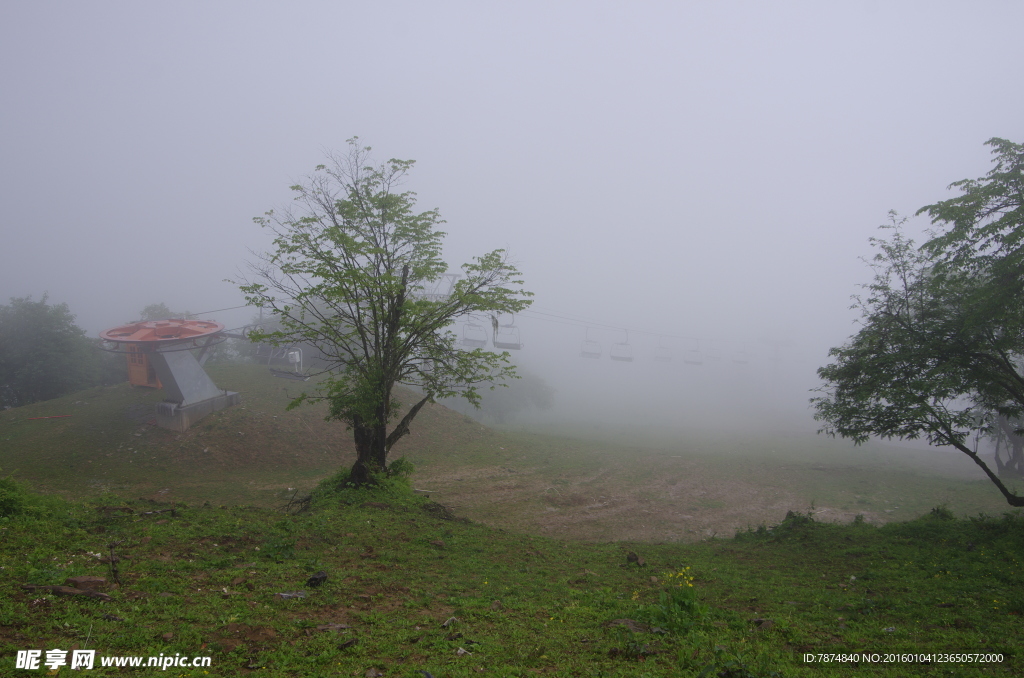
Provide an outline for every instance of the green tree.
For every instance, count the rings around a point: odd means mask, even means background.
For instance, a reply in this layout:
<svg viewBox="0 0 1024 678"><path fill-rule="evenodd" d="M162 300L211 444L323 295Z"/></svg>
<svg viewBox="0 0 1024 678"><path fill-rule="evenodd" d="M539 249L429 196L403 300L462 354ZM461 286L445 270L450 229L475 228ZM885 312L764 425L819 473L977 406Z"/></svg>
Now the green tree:
<svg viewBox="0 0 1024 678"><path fill-rule="evenodd" d="M164 302L147 305L142 311L139 319L143 321L174 319L186 319L191 317L190 312L179 312L170 310Z"/></svg>
<svg viewBox="0 0 1024 678"><path fill-rule="evenodd" d="M303 394L292 403L293 408L305 400L325 400L330 405L328 418L346 423L353 432L357 454L349 479L360 485L372 481L374 473L386 470L388 453L427 401L459 395L478 405L478 385L516 376L507 354L458 350L456 335L448 329L455 319L472 312L515 313L530 305L518 273L503 250L495 250L463 265L461 274L444 294L430 294L448 271L441 252L443 233L436 227L443 222L437 210L415 213L415 193L398 191L414 161L392 159L373 167L368 148L351 138L347 155L331 156L329 165L320 165L304 183L293 186L295 207L254 219L274 234L273 248L250 264L253 276L239 284L249 303L267 309L280 323L280 330L254 333L251 340L283 345L304 341L315 345L328 364L327 375L313 394ZM397 383L415 387L424 394L389 431L400 410L393 391Z"/></svg>
<svg viewBox="0 0 1024 678"><path fill-rule="evenodd" d="M983 409L1011 418L1019 418L1024 412L1024 301L1024 146L995 137L987 142L994 156L994 168L982 179L957 181L950 186L963 192L960 196L921 208L917 214L927 213L939 228L922 248L932 262L933 287L943 293L956 292L945 319L947 333L970 373L974 399Z"/></svg>
<svg viewBox="0 0 1024 678"><path fill-rule="evenodd" d="M892 214L892 238L871 240L878 251L872 263L876 275L863 296L855 297L855 307L862 311L862 328L846 345L831 349L832 363L817 370L825 382L812 402L824 433L863 442L872 436L906 439L925 438L929 443L957 448L980 466L1012 506L1024 506L1024 497L1011 492L978 454L978 440L998 429L1000 418L1018 418L1024 411L1024 306L1020 303L1024 282L1022 239L1024 235L1024 147L995 138L988 142L996 156L995 168L982 179L958 181L950 187L962 190L962 195L920 209L931 216L936 230L920 250L901 232L902 221Z"/></svg>
<svg viewBox="0 0 1024 678"><path fill-rule="evenodd" d="M29 297L11 299L8 305L0 306L0 405L14 407L53 398L94 385L99 379L98 361L93 349L93 344L75 323L75 318L66 303L49 305L45 294L40 301L34 301Z"/></svg>

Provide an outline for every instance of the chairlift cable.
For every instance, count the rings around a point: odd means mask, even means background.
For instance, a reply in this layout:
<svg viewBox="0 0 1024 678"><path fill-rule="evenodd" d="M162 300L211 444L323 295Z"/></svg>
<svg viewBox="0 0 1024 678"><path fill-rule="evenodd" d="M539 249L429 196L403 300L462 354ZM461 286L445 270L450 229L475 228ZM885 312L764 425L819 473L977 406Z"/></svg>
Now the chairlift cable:
<svg viewBox="0 0 1024 678"><path fill-rule="evenodd" d="M209 311L194 313L189 314L191 315L202 315L220 312L223 311L234 310L250 306L248 304L233 307L218 309Z"/></svg>

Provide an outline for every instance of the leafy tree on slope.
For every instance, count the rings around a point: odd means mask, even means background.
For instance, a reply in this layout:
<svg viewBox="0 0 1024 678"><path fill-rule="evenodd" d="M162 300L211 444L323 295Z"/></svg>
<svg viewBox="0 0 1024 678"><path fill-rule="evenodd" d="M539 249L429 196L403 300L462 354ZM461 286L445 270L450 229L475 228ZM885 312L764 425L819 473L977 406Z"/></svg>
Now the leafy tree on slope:
<svg viewBox="0 0 1024 678"><path fill-rule="evenodd" d="M900 232L901 221L893 213L893 238L871 240L879 251L872 262L876 277L854 301L862 313L862 328L847 344L830 350L833 362L817 372L826 381L812 401L824 433L863 442L872 436L906 439L926 438L931 444L956 447L980 466L1012 506L1024 506L1024 498L1011 491L977 453L977 440L997 428L999 417L1019 418L1024 412L1024 180L1024 147L1001 139L991 139L996 166L983 179L958 181L950 187L962 190L961 196L921 208L938 228L920 250Z"/></svg>
<svg viewBox="0 0 1024 678"><path fill-rule="evenodd" d="M66 303L52 305L47 303L48 298L46 294L40 301L33 301L31 297L11 298L10 303L0 307L0 406L15 407L53 398L94 385L99 380L98 361L93 350L93 344L75 323L75 318Z"/></svg>
<svg viewBox="0 0 1024 678"><path fill-rule="evenodd" d="M370 165L369 149L352 138L347 155L330 157L330 164L318 166L305 183L294 186L295 208L266 214L255 221L275 235L273 249L251 265L254 277L240 285L249 303L269 310L281 324L278 331L254 333L251 340L283 345L299 342L313 343L328 362L327 375L316 393L299 396L292 407L307 399L328 401L331 418L346 423L352 430L358 455L349 478L358 485L372 481L374 473L386 470L388 453L426 403L457 394L478 405L480 384L516 377L507 354L459 350L456 335L448 329L454 320L469 313L515 313L530 305L518 273L503 250L495 250L463 265L461 275L445 294L430 294L448 270L441 256L442 232L435 228L443 222L437 210L415 213L415 194L398 190L414 162L393 159L376 166ZM416 387L425 395L389 430L400 409L392 394L397 383Z"/></svg>

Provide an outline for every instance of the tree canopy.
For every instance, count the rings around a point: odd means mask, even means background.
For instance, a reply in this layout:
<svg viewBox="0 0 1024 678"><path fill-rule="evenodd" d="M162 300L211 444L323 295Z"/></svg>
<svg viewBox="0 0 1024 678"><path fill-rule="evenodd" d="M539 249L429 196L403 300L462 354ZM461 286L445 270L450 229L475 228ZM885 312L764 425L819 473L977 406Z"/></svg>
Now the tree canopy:
<svg viewBox="0 0 1024 678"><path fill-rule="evenodd" d="M139 318L143 321L190 318L192 317L190 313L186 312L172 311L164 302L147 305L142 311Z"/></svg>
<svg viewBox="0 0 1024 678"><path fill-rule="evenodd" d="M53 398L94 385L100 380L99 363L90 341L83 330L75 324L75 317L66 303L49 305L47 294L40 301L33 301L31 297L11 298L9 304L0 306L0 406L15 407Z"/></svg>
<svg viewBox="0 0 1024 678"><path fill-rule="evenodd" d="M516 377L507 354L460 350L450 324L469 312L515 313L531 303L505 250L494 250L462 265L459 276L450 275L442 255L442 220L437 209L415 212L415 193L399 189L415 162L395 159L372 166L369 149L353 138L345 155L333 155L302 183L292 186L294 201L290 208L266 213L254 221L274 234L273 248L251 263L252 276L240 285L249 303L269 310L281 325L279 330L254 333L251 339L281 345L305 341L316 346L328 367L317 391L299 396L292 407L307 399L328 401L330 418L346 423L353 431L357 453L350 480L359 484L370 481L374 473L386 469L389 450L405 433L422 406L436 398L461 396L478 405L478 385ZM397 383L417 388L423 395L389 432L388 427L398 416L400 406L393 396ZM450 285L440 293L432 293L444 281Z"/></svg>
<svg viewBox="0 0 1024 678"><path fill-rule="evenodd" d="M1024 147L1001 139L990 139L996 166L982 179L958 181L949 187L963 192L957 197L922 208L917 214L929 214L935 229L921 249L901 233L902 220L892 213L892 237L871 239L878 251L872 263L875 274L864 295L855 297L855 307L862 311L861 330L845 345L830 350L833 362L817 372L826 381L812 401L824 433L863 442L872 436L906 439L923 438L935 445L952 446L969 456L981 467L1012 506L1024 506L1024 498L1011 492L978 454L978 439L998 429L1000 418L1020 418L1024 409L1024 267Z"/></svg>

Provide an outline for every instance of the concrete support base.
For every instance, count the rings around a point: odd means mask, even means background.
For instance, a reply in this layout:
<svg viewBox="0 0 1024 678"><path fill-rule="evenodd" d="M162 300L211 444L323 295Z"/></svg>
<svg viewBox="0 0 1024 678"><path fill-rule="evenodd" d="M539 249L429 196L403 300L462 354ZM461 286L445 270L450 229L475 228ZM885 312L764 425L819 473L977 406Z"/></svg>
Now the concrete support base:
<svg viewBox="0 0 1024 678"><path fill-rule="evenodd" d="M164 402L156 404L156 422L158 426L183 433L194 423L211 413L241 403L240 393L223 391L222 394L208 399L183 406L173 402Z"/></svg>

